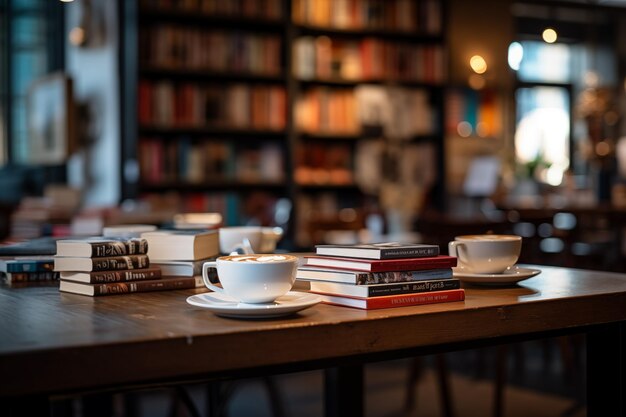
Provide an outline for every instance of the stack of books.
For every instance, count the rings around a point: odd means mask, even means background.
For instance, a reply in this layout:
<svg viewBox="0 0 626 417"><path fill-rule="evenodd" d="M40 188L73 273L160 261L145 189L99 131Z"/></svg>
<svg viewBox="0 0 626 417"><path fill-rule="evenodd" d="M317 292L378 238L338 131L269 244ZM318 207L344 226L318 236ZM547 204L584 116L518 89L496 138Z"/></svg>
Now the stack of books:
<svg viewBox="0 0 626 417"><path fill-rule="evenodd" d="M375 309L447 302L461 301L466 298L459 279L453 277L452 269L456 264L456 258L440 254L438 245L381 243L358 245L317 245L315 255L305 257L305 263L298 268L296 277L298 281L308 281L309 291L319 294L325 303L364 309Z"/></svg>
<svg viewBox="0 0 626 417"><path fill-rule="evenodd" d="M157 230L157 231L141 233L141 237L148 241L148 253L151 265L160 268L164 277L190 280L194 282L195 287L205 287L202 278L202 266L205 262L215 260L219 253L219 237L218 230ZM213 272L212 281L217 282L217 277L213 268Z"/></svg>
<svg viewBox="0 0 626 417"><path fill-rule="evenodd" d="M7 257L0 260L0 273L7 284L22 284L48 282L58 283L59 273L54 271L54 261L52 256L42 256L23 256Z"/></svg>
<svg viewBox="0 0 626 417"><path fill-rule="evenodd" d="M65 239L57 241L57 249L54 259L54 270L60 273L59 291L92 296L97 296L176 289L191 288L195 287L194 281L187 280L163 279L160 268L151 266L148 255L148 244L146 239L138 238L125 239L121 238L90 237L83 239Z"/></svg>

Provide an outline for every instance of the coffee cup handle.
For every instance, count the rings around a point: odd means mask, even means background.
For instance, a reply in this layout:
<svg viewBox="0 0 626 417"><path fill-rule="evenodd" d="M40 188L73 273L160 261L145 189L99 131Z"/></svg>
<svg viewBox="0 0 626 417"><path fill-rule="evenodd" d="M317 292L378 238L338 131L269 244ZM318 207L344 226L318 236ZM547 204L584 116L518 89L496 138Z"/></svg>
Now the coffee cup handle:
<svg viewBox="0 0 626 417"><path fill-rule="evenodd" d="M457 247L458 246L460 242L456 241L452 241L448 243L448 252L449 256L453 256L458 258L458 254Z"/></svg>
<svg viewBox="0 0 626 417"><path fill-rule="evenodd" d="M209 278L208 277L208 270L209 268L213 268L217 269L217 262L213 261L209 261L211 262L205 262L202 267L202 278L204 283L207 288L213 291L218 292L224 293L224 292L223 288L217 286L210 282Z"/></svg>

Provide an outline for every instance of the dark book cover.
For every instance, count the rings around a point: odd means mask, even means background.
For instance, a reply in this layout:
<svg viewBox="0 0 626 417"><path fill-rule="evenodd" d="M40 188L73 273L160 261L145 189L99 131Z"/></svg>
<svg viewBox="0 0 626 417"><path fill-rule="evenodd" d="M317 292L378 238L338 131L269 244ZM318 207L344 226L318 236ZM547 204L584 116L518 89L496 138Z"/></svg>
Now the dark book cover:
<svg viewBox="0 0 626 417"><path fill-rule="evenodd" d="M418 270L455 267L457 263L457 258L446 255L440 255L435 257L378 260L321 256L306 256L306 265L310 265L330 267L340 269L374 272L411 270Z"/></svg>
<svg viewBox="0 0 626 417"><path fill-rule="evenodd" d="M394 242L382 242L382 243L348 245L316 245L316 254L320 255L374 259L393 259L423 257L431 257L438 256L440 252L438 245L428 244L405 244Z"/></svg>
<svg viewBox="0 0 626 417"><path fill-rule="evenodd" d="M147 280L160 278L163 275L161 269L157 267L147 267L149 268L124 270L115 270L88 272L75 272L65 271L60 273L60 278L64 280L88 283L96 284L99 283L122 282L129 282Z"/></svg>
<svg viewBox="0 0 626 417"><path fill-rule="evenodd" d="M148 250L148 243L146 239L140 238L113 238L92 237L83 239L64 239L56 241L56 256L107 257L142 254L146 254Z"/></svg>

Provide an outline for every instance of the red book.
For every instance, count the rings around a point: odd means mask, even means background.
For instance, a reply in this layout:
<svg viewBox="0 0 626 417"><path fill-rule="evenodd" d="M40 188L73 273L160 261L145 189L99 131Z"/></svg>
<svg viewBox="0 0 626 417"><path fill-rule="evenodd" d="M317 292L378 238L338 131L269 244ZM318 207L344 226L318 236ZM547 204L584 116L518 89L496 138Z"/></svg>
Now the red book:
<svg viewBox="0 0 626 417"><path fill-rule="evenodd" d="M396 271L421 270L429 269L448 268L455 267L457 263L457 258L446 255L441 255L434 257L411 258L395 259L386 259L378 260L349 258L322 256L306 256L306 265L311 265L351 270L373 272Z"/></svg>
<svg viewBox="0 0 626 417"><path fill-rule="evenodd" d="M454 290L437 291L433 292L406 294L364 298L360 297L336 296L323 294L319 294L323 303L362 309L378 309L420 305L459 301L463 301L465 297L464 289L452 289Z"/></svg>

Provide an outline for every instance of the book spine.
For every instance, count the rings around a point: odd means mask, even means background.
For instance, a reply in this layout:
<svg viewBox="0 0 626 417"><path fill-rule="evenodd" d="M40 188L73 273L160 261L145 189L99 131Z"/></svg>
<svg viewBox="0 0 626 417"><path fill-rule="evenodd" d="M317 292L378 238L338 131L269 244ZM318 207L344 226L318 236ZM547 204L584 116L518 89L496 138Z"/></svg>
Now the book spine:
<svg viewBox="0 0 626 417"><path fill-rule="evenodd" d="M103 258L92 258L93 265L92 270L95 271L105 271L131 269L140 269L149 267L149 260L147 255L130 255L126 256Z"/></svg>
<svg viewBox="0 0 626 417"><path fill-rule="evenodd" d="M427 293L409 294L404 296L384 298L371 298L366 300L367 309L376 309L396 307L420 305L458 301L463 301L465 298L465 293L463 289L458 289L454 290L444 291L432 293Z"/></svg>
<svg viewBox="0 0 626 417"><path fill-rule="evenodd" d="M370 265L371 268L369 272L380 272L401 271L409 269L418 270L438 269L443 268L451 268L456 266L456 258L452 258L452 259L429 263L409 265L405 263L401 262L387 262L383 263L373 262Z"/></svg>
<svg viewBox="0 0 626 417"><path fill-rule="evenodd" d="M147 240L143 239L132 239L127 241L103 242L95 242L91 243L92 251L91 257L105 257L118 256L142 254L146 254L148 247Z"/></svg>
<svg viewBox="0 0 626 417"><path fill-rule="evenodd" d="M130 293L182 289L196 288L196 282L195 278L179 278L171 279L164 279L145 281L108 283L95 285L94 292L94 296L110 295Z"/></svg>
<svg viewBox="0 0 626 417"><path fill-rule="evenodd" d="M136 269L138 270L122 271L106 271L94 272L90 274L90 283L98 284L100 283L121 282L125 282L147 280L159 278L161 277L161 269Z"/></svg>
<svg viewBox="0 0 626 417"><path fill-rule="evenodd" d="M368 273L359 273L355 274L355 285L383 284L395 282L406 282L419 281L431 279L443 279L452 278L453 273L451 268L443 268L439 269L434 269L411 271L397 271Z"/></svg>
<svg viewBox="0 0 626 417"><path fill-rule="evenodd" d="M7 273L17 273L24 272L28 273L33 272L41 272L52 271L54 268L54 260L44 262L40 261L21 261L13 263L6 263Z"/></svg>
<svg viewBox="0 0 626 417"><path fill-rule="evenodd" d="M433 257L439 255L439 246L432 246L434 247L404 249L400 248L396 249L385 249L381 251L381 259L394 259L399 258L422 257Z"/></svg>
<svg viewBox="0 0 626 417"><path fill-rule="evenodd" d="M367 297L375 297L380 296L401 294L418 293L440 291L458 289L460 288L460 280L456 279L448 279L446 280L427 281L401 285L368 287L368 293Z"/></svg>
<svg viewBox="0 0 626 417"><path fill-rule="evenodd" d="M59 280L59 273L52 271L39 271L35 272L26 272L6 273L6 279L8 283L25 282L53 281Z"/></svg>

